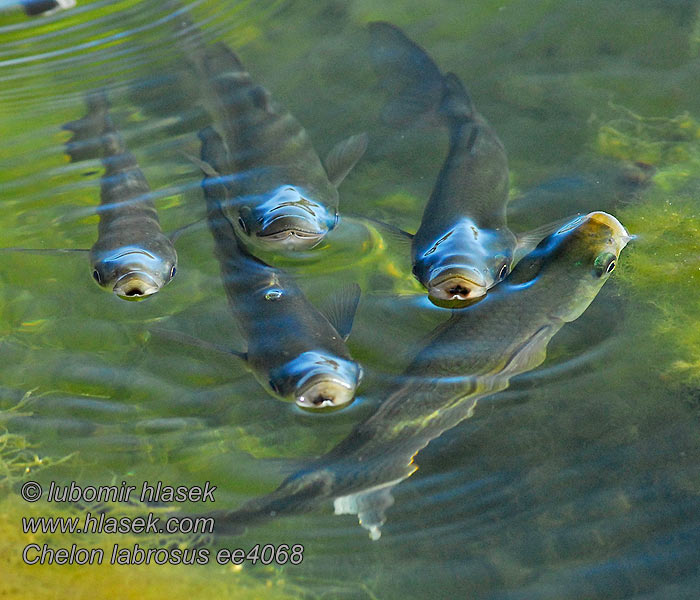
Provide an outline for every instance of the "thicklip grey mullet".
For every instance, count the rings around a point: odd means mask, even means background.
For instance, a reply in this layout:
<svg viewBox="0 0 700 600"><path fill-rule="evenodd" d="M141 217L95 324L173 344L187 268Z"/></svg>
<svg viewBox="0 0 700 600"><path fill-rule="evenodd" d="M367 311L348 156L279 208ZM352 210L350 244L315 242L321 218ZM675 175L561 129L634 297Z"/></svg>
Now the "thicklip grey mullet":
<svg viewBox="0 0 700 600"><path fill-rule="evenodd" d="M239 354L268 391L280 398L294 401L300 407L313 410L341 408L352 401L362 376L362 368L352 358L345 343L351 329L360 294L359 285L340 288L329 310L324 314L310 303L290 276L280 269L273 268L250 254L242 244L228 215L222 208L230 194L225 177L206 176L202 183L207 207L208 223L215 242L215 252L220 264L223 284L232 310L247 345L247 351ZM207 128L199 133L202 143L201 160L217 169L225 155L223 142L213 129Z"/></svg>
<svg viewBox="0 0 700 600"><path fill-rule="evenodd" d="M628 232L613 216L599 211L576 219L545 239L515 267L508 278L479 303L457 311L433 332L430 343L420 350L401 378L373 415L355 427L351 434L328 453L289 477L272 494L250 501L238 510L215 510L204 515L215 519L217 534L236 534L249 526L278 515L305 512L319 507L323 500L333 502L336 514L356 514L373 541L380 537L386 509L394 503L391 489L416 471L415 456L432 441L473 414L478 401L506 389L512 377L535 368L545 360L548 342L565 324L578 318L592 302L615 268L620 253L630 239Z"/></svg>
<svg viewBox="0 0 700 600"><path fill-rule="evenodd" d="M105 92L101 90L86 95L87 115L81 119L65 124L64 128L74 133L66 146L66 151L73 162L100 156L105 170L101 180L101 205L99 211L98 239L90 251L93 278L100 287L112 290L118 297L129 300L140 300L157 292L175 276L177 267L177 254L171 239L162 232L157 212L152 200L150 188L134 157L127 149L110 116Z"/></svg>
<svg viewBox="0 0 700 600"><path fill-rule="evenodd" d="M223 139L224 152L215 174L236 176L226 180L229 200L220 206L241 241L252 251L261 250L299 251L315 247L339 222L339 200L338 187L366 151L367 137L364 132L337 143L322 163L306 131L290 112L281 106L266 88L255 82L234 52L221 42L206 45L200 32L183 9L177 16L178 38L193 70L202 81L201 92L214 122L214 127Z"/></svg>

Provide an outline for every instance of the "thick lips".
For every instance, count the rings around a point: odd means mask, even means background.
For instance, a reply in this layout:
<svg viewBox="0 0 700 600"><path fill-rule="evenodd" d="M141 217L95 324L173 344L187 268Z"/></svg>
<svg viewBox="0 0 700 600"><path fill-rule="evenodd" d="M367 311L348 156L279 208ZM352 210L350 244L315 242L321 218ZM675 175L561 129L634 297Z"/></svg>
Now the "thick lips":
<svg viewBox="0 0 700 600"><path fill-rule="evenodd" d="M613 232L619 243L622 249L632 238L623 225L613 216L607 213L600 211L595 211L587 215L590 221L609 227Z"/></svg>
<svg viewBox="0 0 700 600"><path fill-rule="evenodd" d="M309 409L338 408L349 404L354 398L354 387L335 379L325 378L316 378L297 395L296 402L298 406Z"/></svg>
<svg viewBox="0 0 700 600"><path fill-rule="evenodd" d="M284 215L273 219L256 235L264 241L279 244L298 247L309 247L314 245L320 241L328 231L320 228L309 219L297 216Z"/></svg>
<svg viewBox="0 0 700 600"><path fill-rule="evenodd" d="M149 296L159 291L160 287L154 279L148 274L142 271L130 271L119 278L115 284L113 290L116 295L124 299L131 300L141 299Z"/></svg>
<svg viewBox="0 0 700 600"><path fill-rule="evenodd" d="M460 268L449 268L441 271L428 282L428 288L430 296L442 300L464 300L477 298L485 295L487 290L486 283L483 278L478 272Z"/></svg>

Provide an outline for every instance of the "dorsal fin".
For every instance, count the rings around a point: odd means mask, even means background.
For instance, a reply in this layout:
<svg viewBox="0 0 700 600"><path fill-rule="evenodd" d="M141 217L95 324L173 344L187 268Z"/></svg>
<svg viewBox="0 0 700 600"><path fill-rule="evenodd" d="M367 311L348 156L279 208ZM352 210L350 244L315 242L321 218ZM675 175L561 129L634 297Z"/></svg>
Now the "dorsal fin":
<svg viewBox="0 0 700 600"><path fill-rule="evenodd" d="M332 294L327 304L321 311L322 313L341 336L346 341L352 329L353 322L359 302L361 293L360 286L356 283L351 283L343 286Z"/></svg>
<svg viewBox="0 0 700 600"><path fill-rule="evenodd" d="M360 134L352 136L336 144L326 157L324 164L329 181L337 188L366 151L368 140L368 135L364 132Z"/></svg>
<svg viewBox="0 0 700 600"><path fill-rule="evenodd" d="M460 79L455 74L450 72L444 76L444 94L440 109L449 119L464 120L472 120L476 111L470 96Z"/></svg>
<svg viewBox="0 0 700 600"><path fill-rule="evenodd" d="M178 343L179 344L184 344L206 350L213 351L235 356L247 362L247 353L229 348L215 343L209 342L182 332L172 330L157 328L151 328L149 333L154 334L163 339Z"/></svg>
<svg viewBox="0 0 700 600"><path fill-rule="evenodd" d="M541 226L526 232L516 234L517 242L514 254L513 266L537 247L542 240L580 217L580 215L572 215Z"/></svg>
<svg viewBox="0 0 700 600"><path fill-rule="evenodd" d="M273 114L271 95L267 89L260 85L256 85L249 90L248 94L255 107L268 113Z"/></svg>

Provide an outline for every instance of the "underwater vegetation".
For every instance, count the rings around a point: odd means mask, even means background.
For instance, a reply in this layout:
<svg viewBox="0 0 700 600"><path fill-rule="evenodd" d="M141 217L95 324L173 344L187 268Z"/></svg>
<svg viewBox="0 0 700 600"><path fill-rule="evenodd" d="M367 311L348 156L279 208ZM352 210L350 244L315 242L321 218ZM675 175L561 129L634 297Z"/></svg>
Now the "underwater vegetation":
<svg viewBox="0 0 700 600"><path fill-rule="evenodd" d="M45 455L23 435L9 432L5 426L11 419L31 416L31 402L39 398L28 391L18 402L8 403L2 398L0 413L0 563L2 570L0 581L0 597L44 599L56 598L56 589L69 590L73 599L118 598L160 599L164 588L170 589L168 596L174 599L206 596L215 599L255 599L260 598L283 599L299 597L299 591L286 583L282 571L260 566L252 577L239 566L206 566L198 568L170 565L110 565L107 557L101 565L44 565L40 568L25 564L22 558L23 549L29 544L47 545L52 548L70 548L73 543L82 548L101 549L108 558L115 543L126 549L138 544L142 547L160 547L159 540L143 536L85 535L23 533L20 524L23 518L52 516L71 518L82 514L70 509L52 507L50 511L42 504L26 504L13 491L20 482L30 479L39 471L48 470L70 462L76 455L53 458ZM184 547L187 542L184 536L177 545ZM176 589L170 585L175 577L179 583ZM216 578L211 576L211 569L217 569ZM124 515L124 508L120 507L119 517Z"/></svg>
<svg viewBox="0 0 700 600"><path fill-rule="evenodd" d="M149 547L148 541L136 536L85 536L24 534L18 525L23 517L47 516L47 511L39 506L19 502L16 496L6 496L0 500L0 553L3 576L0 580L0 597L6 598L46 600L56 598L56 590L70 591L70 597L77 599L162 599L164 589L168 589L168 597L174 600L205 597L217 600L242 600L266 598L283 600L300 597L299 591L285 582L283 574L268 567L259 567L251 577L243 567L207 566L198 567L167 565L110 565L107 560L116 542L122 547ZM70 548L72 543L80 547L104 550L105 560L102 565L44 565L39 568L23 563L22 550L28 544L45 544L53 548ZM76 516L67 511L52 509L51 516Z"/></svg>
<svg viewBox="0 0 700 600"><path fill-rule="evenodd" d="M624 160L650 164L657 170L650 185L639 197L639 202L624 207L619 214L631 233L639 238L628 246L629 253L621 265L618 281L621 289L637 306L629 311L630 317L639 321L638 331L647 341L639 347L647 349L662 360L661 369L673 382L700 384L700 329L696 326L700 321L700 211L698 200L700 193L700 123L687 113L671 118L643 117L618 106L619 117L600 126L596 142L597 148L601 154Z"/></svg>

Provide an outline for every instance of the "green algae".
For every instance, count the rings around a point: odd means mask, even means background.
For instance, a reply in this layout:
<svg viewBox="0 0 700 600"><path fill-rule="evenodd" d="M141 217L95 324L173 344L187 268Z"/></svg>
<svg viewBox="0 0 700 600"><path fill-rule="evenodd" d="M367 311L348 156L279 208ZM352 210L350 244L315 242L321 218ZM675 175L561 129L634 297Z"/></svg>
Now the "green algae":
<svg viewBox="0 0 700 600"><path fill-rule="evenodd" d="M7 426L8 422L19 417L27 417L32 415L30 403L41 396L33 396L34 389L24 394L19 401L5 408L6 402L0 402L0 497L11 489L13 485L43 469L67 462L74 458L75 453L56 458L45 455L35 444L31 443L25 435L11 431Z"/></svg>
<svg viewBox="0 0 700 600"><path fill-rule="evenodd" d="M17 497L11 496L0 500L0 562L3 568L3 576L0 580L0 597L20 600L26 598L50 600L57 597L56 590L77 599L161 599L167 588L167 597L174 600L205 597L217 600L288 599L300 597L300 590L286 581L282 571L268 567L259 566L254 574L250 568L232 565L219 566L212 557L207 565L190 566L146 564L112 565L109 561L114 544L119 544L120 548L129 548L137 544L142 548L160 547L147 537L131 535L115 535L24 534L19 525L24 517L75 517L77 513L64 509L53 509L49 512L38 503L29 505L19 501ZM51 548L70 548L72 543L81 548L103 550L104 556L103 564L67 565L26 565L22 559L22 551L29 543L41 545L46 544Z"/></svg>
<svg viewBox="0 0 700 600"><path fill-rule="evenodd" d="M643 117L623 108L616 107L620 116L600 126L596 142L599 153L628 161L647 163L657 168L650 187L642 196L639 203L626 206L617 215L636 238L625 251L618 276L622 289L635 301L636 307L631 318L636 320L649 348L658 356L664 357L664 373L676 381L700 383L700 329L696 325L700 320L700 192L700 123L687 112L672 118Z"/></svg>
<svg viewBox="0 0 700 600"><path fill-rule="evenodd" d="M94 534L24 533L20 525L25 517L81 518L85 513L77 506L45 505L43 501L31 504L24 502L13 492L21 482L30 479L44 480L47 473L55 479L58 468L74 462L75 453L55 458L43 454L40 444L31 443L24 435L10 432L5 426L14 419L32 416L32 403L42 400L40 395L34 395L32 389L17 402L0 402L0 563L4 575L0 579L0 597L20 600L24 598L45 599L56 598L56 590L70 590L71 597L89 599L134 598L161 598L166 587L170 598L206 597L216 599L288 599L300 597L300 590L286 581L283 569L259 565L255 571L241 566L218 564L215 559L216 548L210 551L208 562L200 567L150 564L112 565L109 560L115 543L121 548L163 548L164 540L156 536L127 534L121 535ZM73 543L80 548L102 551L105 558L101 564L29 565L23 561L23 551L27 544L47 545L51 548L70 548ZM101 505L96 509L114 517L145 515L145 505L128 505ZM168 547L183 550L194 547L194 539L183 535L173 535L168 540ZM149 507L148 511L167 518L169 510ZM119 485L115 479L109 485Z"/></svg>

